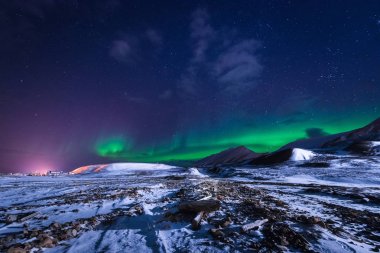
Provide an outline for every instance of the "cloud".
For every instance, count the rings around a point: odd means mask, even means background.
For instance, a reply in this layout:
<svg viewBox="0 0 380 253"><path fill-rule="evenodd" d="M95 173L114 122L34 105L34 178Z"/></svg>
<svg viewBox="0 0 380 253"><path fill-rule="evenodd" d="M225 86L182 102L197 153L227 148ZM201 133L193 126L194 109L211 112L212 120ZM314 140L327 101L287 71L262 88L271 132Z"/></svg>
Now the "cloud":
<svg viewBox="0 0 380 253"><path fill-rule="evenodd" d="M109 56L117 61L130 64L135 63L142 59L143 57L152 56L154 53L144 53L144 52L158 49L162 45L163 41L162 37L159 32L153 29L149 29L144 32L140 34L136 35L128 34L122 34L119 39L112 41L109 51Z"/></svg>
<svg viewBox="0 0 380 253"><path fill-rule="evenodd" d="M258 57L256 55L256 51L261 47L261 43L254 39L247 40L244 40L230 47L220 54L214 65L214 71L217 81L225 85L225 90L231 92L240 92L255 85L256 78L260 76L263 68L259 61Z"/></svg>
<svg viewBox="0 0 380 253"><path fill-rule="evenodd" d="M178 86L179 93L184 97L195 97L211 86L215 88L215 92L223 96L231 96L240 95L244 92L248 91L256 86L257 80L260 77L263 67L258 56L258 50L262 47L260 42L252 38L239 38L236 33L217 30L210 25L210 18L208 12L204 9L198 9L192 13L190 27L190 37L192 45L192 56L184 73L181 77Z"/></svg>
<svg viewBox="0 0 380 253"><path fill-rule="evenodd" d="M133 62L136 58L135 52L133 47L132 42L125 38L126 39L117 40L113 41L112 44L109 54L111 57L120 62Z"/></svg>
<svg viewBox="0 0 380 253"><path fill-rule="evenodd" d="M192 20L190 26L191 32L191 36L190 36L194 43L194 52L192 62L203 62L205 59L205 55L206 51L209 47L210 42L212 41L215 36L215 31L209 23L209 16L206 10L202 9L197 9L192 15Z"/></svg>
<svg viewBox="0 0 380 253"><path fill-rule="evenodd" d="M309 138L319 137L329 135L329 134L322 129L320 128L309 128L305 130L306 133Z"/></svg>

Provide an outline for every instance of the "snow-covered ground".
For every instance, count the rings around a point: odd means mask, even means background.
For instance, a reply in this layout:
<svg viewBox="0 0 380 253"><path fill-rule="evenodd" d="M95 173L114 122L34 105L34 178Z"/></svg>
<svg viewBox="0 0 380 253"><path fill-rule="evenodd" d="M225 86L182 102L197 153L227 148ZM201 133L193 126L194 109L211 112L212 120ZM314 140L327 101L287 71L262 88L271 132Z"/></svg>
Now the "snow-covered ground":
<svg viewBox="0 0 380 253"><path fill-rule="evenodd" d="M317 252L372 252L380 249L380 166L379 159L375 157L364 158L348 157L332 158L322 161L303 161L268 167L223 168L218 174L208 173L206 169L196 168L185 169L164 165L152 170L152 165L139 165L125 173L119 173L126 165L110 165L101 173L91 173L59 177L0 177L0 252L6 252L12 246L36 253L40 248L45 252L145 252L233 252L258 251L258 248L279 252L284 251L299 252L311 250ZM212 198L221 202L221 209L204 215L199 229L193 229L191 224L194 214L185 214L178 211L179 202ZM267 218L267 223L247 233L241 231L242 225ZM44 244L45 236L51 238L52 243ZM227 220L229 225L219 225ZM216 229L221 235L210 229Z"/></svg>

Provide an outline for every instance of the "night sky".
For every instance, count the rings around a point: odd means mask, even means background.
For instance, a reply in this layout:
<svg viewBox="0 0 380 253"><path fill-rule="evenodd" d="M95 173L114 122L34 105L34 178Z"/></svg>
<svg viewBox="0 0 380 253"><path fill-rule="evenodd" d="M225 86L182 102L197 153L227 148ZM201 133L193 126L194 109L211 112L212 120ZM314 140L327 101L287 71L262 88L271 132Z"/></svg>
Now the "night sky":
<svg viewBox="0 0 380 253"><path fill-rule="evenodd" d="M82 165L114 161L130 161L149 162L197 159L235 145L244 145L258 152L272 151L293 140L346 131L365 125L380 115L380 2L376 1L121 1L105 1L13 0L0 2L0 171L41 171L49 169L69 170Z"/></svg>

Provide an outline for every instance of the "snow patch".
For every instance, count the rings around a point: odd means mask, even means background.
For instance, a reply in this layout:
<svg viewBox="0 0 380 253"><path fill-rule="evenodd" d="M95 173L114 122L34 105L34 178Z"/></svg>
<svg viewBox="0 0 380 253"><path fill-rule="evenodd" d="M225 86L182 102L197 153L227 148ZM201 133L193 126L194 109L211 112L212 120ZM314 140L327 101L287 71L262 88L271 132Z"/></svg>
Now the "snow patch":
<svg viewBox="0 0 380 253"><path fill-rule="evenodd" d="M201 177L207 177L207 176L199 172L199 170L195 168L189 168L189 175Z"/></svg>
<svg viewBox="0 0 380 253"><path fill-rule="evenodd" d="M370 143L371 147L375 147L380 146L380 141L371 141Z"/></svg>
<svg viewBox="0 0 380 253"><path fill-rule="evenodd" d="M309 160L316 156L316 154L314 152L307 150L296 148L295 148L292 150L292 154L289 160L292 161L298 161Z"/></svg>

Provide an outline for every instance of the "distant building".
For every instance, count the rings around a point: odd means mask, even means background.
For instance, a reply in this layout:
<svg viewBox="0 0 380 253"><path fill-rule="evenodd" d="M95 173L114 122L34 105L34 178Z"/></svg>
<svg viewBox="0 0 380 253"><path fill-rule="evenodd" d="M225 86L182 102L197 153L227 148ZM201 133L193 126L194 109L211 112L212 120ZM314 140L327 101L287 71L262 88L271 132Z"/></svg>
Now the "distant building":
<svg viewBox="0 0 380 253"><path fill-rule="evenodd" d="M62 171L49 171L45 174L48 176L58 176L68 174Z"/></svg>
<svg viewBox="0 0 380 253"><path fill-rule="evenodd" d="M26 174L22 173L16 172L18 173L11 173L8 175L15 176L26 176L24 175Z"/></svg>

